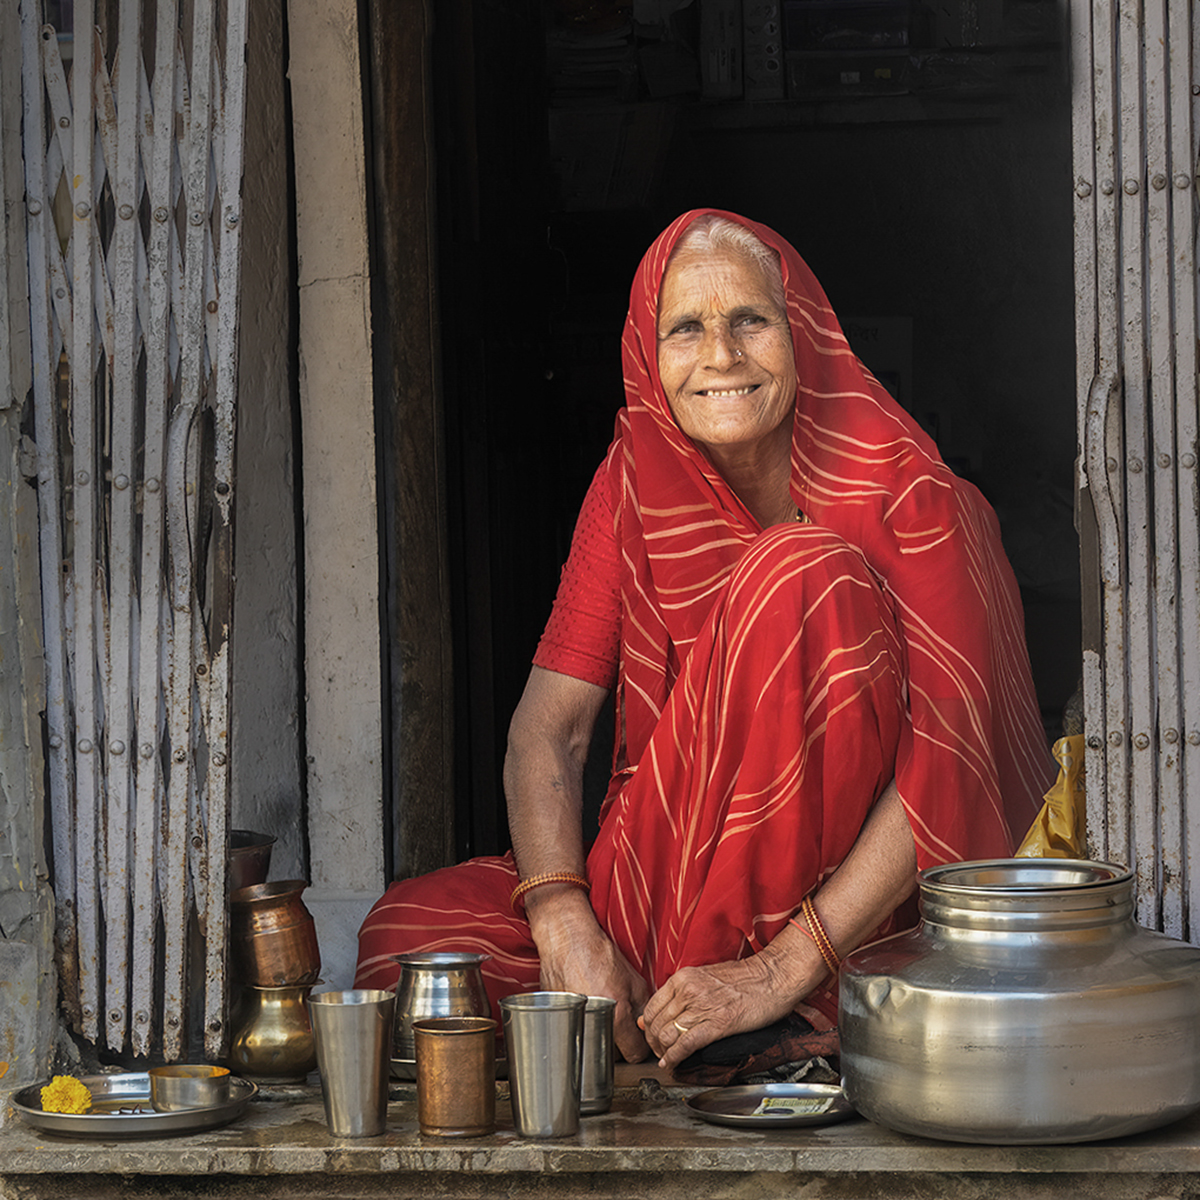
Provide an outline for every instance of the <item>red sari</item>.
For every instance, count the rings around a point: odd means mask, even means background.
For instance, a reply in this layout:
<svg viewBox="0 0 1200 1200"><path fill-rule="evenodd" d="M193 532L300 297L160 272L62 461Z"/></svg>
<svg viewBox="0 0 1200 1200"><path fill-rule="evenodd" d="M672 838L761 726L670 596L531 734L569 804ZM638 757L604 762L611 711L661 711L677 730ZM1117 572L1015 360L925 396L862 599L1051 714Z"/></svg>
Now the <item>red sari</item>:
<svg viewBox="0 0 1200 1200"><path fill-rule="evenodd" d="M987 502L942 463L932 443L852 354L820 286L794 249L773 231L728 213L780 254L799 383L792 432L791 494L809 523L763 529L674 422L658 376L656 318L659 289L672 248L699 211L680 216L651 246L635 277L622 347L627 404L592 490L603 489L619 566L619 658L615 672L618 742L599 835L588 859L592 906L601 924L654 988L682 967L743 957L765 946L847 854L871 806L894 775L911 824L920 867L961 859L1008 855L1032 819L1054 772L1033 694L1018 591ZM526 924L507 904L517 873L509 856L469 863L393 886L370 913L360 935L358 986L385 986L397 976L388 954L415 948L480 950L494 955L487 982L493 998L538 986L537 959ZM808 999L828 1019L836 1015L836 993L823 988Z"/></svg>

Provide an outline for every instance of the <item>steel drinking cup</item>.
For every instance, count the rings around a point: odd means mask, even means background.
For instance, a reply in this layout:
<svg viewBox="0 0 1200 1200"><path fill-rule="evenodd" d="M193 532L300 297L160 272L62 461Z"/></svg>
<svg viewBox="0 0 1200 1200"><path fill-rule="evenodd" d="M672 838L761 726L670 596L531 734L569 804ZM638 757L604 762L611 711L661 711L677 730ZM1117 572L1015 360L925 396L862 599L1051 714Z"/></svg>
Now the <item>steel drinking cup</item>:
<svg viewBox="0 0 1200 1200"><path fill-rule="evenodd" d="M418 1020L412 1026L415 1041L418 1117L422 1134L441 1136L483 1136L495 1128L495 1037L497 1021L482 1017L449 1017Z"/></svg>
<svg viewBox="0 0 1200 1200"><path fill-rule="evenodd" d="M608 997L589 996L585 1006L580 1110L582 1115L592 1115L608 1111L612 1102L614 1086L614 1058L613 1019L616 1001Z"/></svg>
<svg viewBox="0 0 1200 1200"><path fill-rule="evenodd" d="M308 1000L326 1116L329 1131L336 1137L361 1137L382 1134L386 1124L390 1042L395 996L383 990L360 989L317 994Z"/></svg>
<svg viewBox="0 0 1200 1200"><path fill-rule="evenodd" d="M568 992L535 992L505 997L500 1001L507 1047L508 1071L514 1122L519 1135L534 1138L549 1138L573 1135L579 1128L583 1030L587 996Z"/></svg>

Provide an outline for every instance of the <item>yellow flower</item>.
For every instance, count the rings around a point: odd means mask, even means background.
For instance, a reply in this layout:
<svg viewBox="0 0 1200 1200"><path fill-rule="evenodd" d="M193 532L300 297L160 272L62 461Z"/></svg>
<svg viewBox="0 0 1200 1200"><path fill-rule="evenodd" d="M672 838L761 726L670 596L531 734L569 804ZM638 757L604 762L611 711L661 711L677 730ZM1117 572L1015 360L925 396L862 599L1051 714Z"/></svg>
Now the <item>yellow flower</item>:
<svg viewBox="0 0 1200 1200"><path fill-rule="evenodd" d="M89 1088L73 1076L58 1075L53 1077L50 1083L41 1089L42 1108L44 1112L78 1114L86 1113L91 1108L92 1098Z"/></svg>

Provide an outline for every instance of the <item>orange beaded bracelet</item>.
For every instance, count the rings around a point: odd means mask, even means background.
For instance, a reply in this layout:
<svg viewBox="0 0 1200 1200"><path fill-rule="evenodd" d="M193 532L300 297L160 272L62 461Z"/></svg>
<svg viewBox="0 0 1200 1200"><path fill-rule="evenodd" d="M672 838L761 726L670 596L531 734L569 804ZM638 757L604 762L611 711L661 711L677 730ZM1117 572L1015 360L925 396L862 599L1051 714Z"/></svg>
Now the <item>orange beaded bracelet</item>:
<svg viewBox="0 0 1200 1200"><path fill-rule="evenodd" d="M517 901L534 888L553 883L565 883L582 889L586 892L590 892L590 884L586 878L577 873L569 871L553 871L530 876L519 883L510 896L510 904L517 913L522 911L524 904L518 907Z"/></svg>
<svg viewBox="0 0 1200 1200"><path fill-rule="evenodd" d="M840 960L810 897L806 897L802 903L800 912L806 924L802 925L793 917L788 922L808 935L814 943L831 974L836 978L840 967Z"/></svg>

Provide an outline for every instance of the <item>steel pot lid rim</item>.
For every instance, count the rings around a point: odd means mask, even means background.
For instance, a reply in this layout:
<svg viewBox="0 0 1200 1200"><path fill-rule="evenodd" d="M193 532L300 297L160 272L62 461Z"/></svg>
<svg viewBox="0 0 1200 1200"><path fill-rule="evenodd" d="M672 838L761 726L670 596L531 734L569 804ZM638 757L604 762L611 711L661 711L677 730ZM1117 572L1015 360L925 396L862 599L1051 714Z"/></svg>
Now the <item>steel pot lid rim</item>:
<svg viewBox="0 0 1200 1200"><path fill-rule="evenodd" d="M1011 858L977 860L936 865L920 871L917 877L921 889L940 893L947 892L973 897L986 898L1069 895L1131 883L1134 877L1131 870L1120 864L1080 859L1050 858Z"/></svg>

